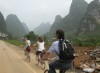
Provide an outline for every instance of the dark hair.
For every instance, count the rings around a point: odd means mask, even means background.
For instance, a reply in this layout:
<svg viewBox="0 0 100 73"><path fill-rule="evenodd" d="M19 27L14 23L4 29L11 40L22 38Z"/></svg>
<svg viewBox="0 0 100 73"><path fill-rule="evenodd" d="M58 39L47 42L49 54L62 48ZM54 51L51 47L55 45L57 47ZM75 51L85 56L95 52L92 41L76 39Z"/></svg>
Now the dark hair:
<svg viewBox="0 0 100 73"><path fill-rule="evenodd" d="M56 32L56 35L58 39L65 39L64 35L64 31L60 29L59 28Z"/></svg>
<svg viewBox="0 0 100 73"><path fill-rule="evenodd" d="M38 37L39 42L43 42L43 41L42 37Z"/></svg>

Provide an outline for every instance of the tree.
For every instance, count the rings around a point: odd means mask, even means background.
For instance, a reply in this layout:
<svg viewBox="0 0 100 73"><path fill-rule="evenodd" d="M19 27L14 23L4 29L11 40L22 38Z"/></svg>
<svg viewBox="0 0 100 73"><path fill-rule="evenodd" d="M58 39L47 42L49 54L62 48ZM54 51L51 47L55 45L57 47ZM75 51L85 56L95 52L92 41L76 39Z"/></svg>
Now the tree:
<svg viewBox="0 0 100 73"><path fill-rule="evenodd" d="M31 42L35 42L38 36L34 34L34 32L32 30L30 33L29 31L29 34L27 34L23 37L27 37Z"/></svg>

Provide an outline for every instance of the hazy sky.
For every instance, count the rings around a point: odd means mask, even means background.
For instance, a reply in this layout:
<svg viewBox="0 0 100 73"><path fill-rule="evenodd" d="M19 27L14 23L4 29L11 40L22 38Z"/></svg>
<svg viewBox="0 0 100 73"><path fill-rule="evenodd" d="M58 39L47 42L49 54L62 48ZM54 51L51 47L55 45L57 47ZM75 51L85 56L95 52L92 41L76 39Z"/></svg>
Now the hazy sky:
<svg viewBox="0 0 100 73"><path fill-rule="evenodd" d="M48 22L53 23L56 15L61 15L63 17L68 14L71 2L73 1L71 0L0 0L0 10L3 14L6 20L7 15L12 14L16 14L20 20L21 22L25 22L29 28L31 30L32 30L43 22ZM88 3L94 0L86 0Z"/></svg>

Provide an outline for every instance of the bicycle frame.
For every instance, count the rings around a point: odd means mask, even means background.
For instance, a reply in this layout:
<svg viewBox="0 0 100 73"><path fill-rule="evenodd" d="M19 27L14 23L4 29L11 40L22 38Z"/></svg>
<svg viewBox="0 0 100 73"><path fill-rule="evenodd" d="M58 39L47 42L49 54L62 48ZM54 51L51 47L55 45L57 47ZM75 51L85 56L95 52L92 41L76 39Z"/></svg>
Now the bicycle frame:
<svg viewBox="0 0 100 73"><path fill-rule="evenodd" d="M74 67L74 63L72 61L72 65L70 69L69 69L65 72L63 73L80 73L76 71ZM45 60L47 68L44 70L44 73L48 73L49 69L49 66L48 66L51 61L53 60L51 59L50 59L46 61ZM58 69L57 73L59 73L61 71L59 70ZM58 72L58 71L59 71L59 72Z"/></svg>
<svg viewBox="0 0 100 73"><path fill-rule="evenodd" d="M43 59L42 61L43 55L42 51L39 55L38 60L37 66L38 65L40 64L43 65L43 71L45 68L45 63Z"/></svg>

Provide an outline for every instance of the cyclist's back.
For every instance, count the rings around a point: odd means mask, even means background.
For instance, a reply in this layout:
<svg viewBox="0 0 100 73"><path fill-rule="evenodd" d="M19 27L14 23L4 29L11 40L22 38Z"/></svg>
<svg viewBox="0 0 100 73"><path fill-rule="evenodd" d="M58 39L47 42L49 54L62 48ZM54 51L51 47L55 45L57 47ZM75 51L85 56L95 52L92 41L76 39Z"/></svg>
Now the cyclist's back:
<svg viewBox="0 0 100 73"><path fill-rule="evenodd" d="M38 51L43 51L45 49L44 46L44 42L37 42L38 46Z"/></svg>
<svg viewBox="0 0 100 73"><path fill-rule="evenodd" d="M25 44L25 48L24 49L26 55L26 50L29 46L30 47L31 44L30 39L29 41L26 37L24 38Z"/></svg>
<svg viewBox="0 0 100 73"><path fill-rule="evenodd" d="M45 50L44 46L44 42L42 38L43 37L38 37L37 47L38 46L36 53L36 56L39 61L39 56L43 51L44 50Z"/></svg>
<svg viewBox="0 0 100 73"><path fill-rule="evenodd" d="M63 30L58 30L57 29L56 34L58 40L54 42L53 43L44 57L44 59L48 58L50 54L54 52L55 53L57 54L57 58L56 61L53 62L49 64L49 73L56 73L55 69L59 69L60 71L60 73L65 73L65 71L69 69L70 67L71 69L71 65L73 60L66 61L62 61L59 56L60 55L60 51L59 46L60 39L63 39L64 41L64 34ZM66 56L65 55L65 57L66 57Z"/></svg>
<svg viewBox="0 0 100 73"><path fill-rule="evenodd" d="M27 60L28 58L30 62L30 56L31 48L31 44L30 40L29 40L25 37L24 41L25 39L25 47L24 51L26 56L27 56Z"/></svg>

